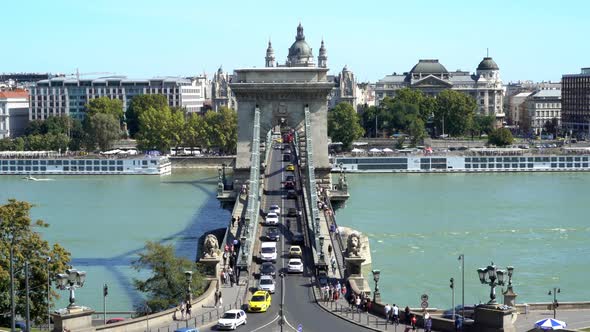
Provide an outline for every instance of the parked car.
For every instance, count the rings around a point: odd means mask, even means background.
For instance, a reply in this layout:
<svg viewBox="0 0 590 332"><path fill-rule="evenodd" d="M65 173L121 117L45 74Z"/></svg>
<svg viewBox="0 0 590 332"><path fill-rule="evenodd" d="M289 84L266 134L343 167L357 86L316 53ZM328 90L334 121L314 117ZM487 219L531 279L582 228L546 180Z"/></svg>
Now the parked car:
<svg viewBox="0 0 590 332"><path fill-rule="evenodd" d="M277 213L275 214L280 215L281 211L281 209L278 205L274 204L272 205L271 205L269 209L269 213Z"/></svg>
<svg viewBox="0 0 590 332"><path fill-rule="evenodd" d="M476 305L466 305L465 308L465 317L468 318L473 318ZM445 318L451 318L452 316L453 310L452 308L444 311L442 317ZM457 305L455 308L455 313L459 315L461 315L462 309L462 305Z"/></svg>
<svg viewBox="0 0 590 332"><path fill-rule="evenodd" d="M303 273L304 267L303 269L303 264L300 258L291 258L288 262L288 272L291 273Z"/></svg>
<svg viewBox="0 0 590 332"><path fill-rule="evenodd" d="M271 305L271 295L266 291L256 291L253 295L248 304L248 311L253 312L266 312Z"/></svg>
<svg viewBox="0 0 590 332"><path fill-rule="evenodd" d="M125 318L115 317L117 318L111 318L105 322L107 323L105 324L111 324L121 322L125 320Z"/></svg>
<svg viewBox="0 0 590 332"><path fill-rule="evenodd" d="M266 225L277 225L279 222L279 218L277 214L275 213L271 213L269 212L266 216L264 223Z"/></svg>
<svg viewBox="0 0 590 332"><path fill-rule="evenodd" d="M225 312L222 317L218 320L217 327L218 330L225 329L229 329L234 330L238 327L242 325L246 325L247 321L247 315L243 310L235 309L231 310Z"/></svg>
<svg viewBox="0 0 590 332"><path fill-rule="evenodd" d="M264 276L270 276L274 278L276 275L276 268L274 264L270 262L265 262L261 264L259 271L261 277Z"/></svg>
<svg viewBox="0 0 590 332"><path fill-rule="evenodd" d="M302 250L300 246L296 245L292 245L289 250L289 255L290 257L301 258L302 256Z"/></svg>
<svg viewBox="0 0 590 332"><path fill-rule="evenodd" d="M258 285L258 289L261 290L267 291L272 294L276 293L275 292L275 288L276 284L273 277L268 275L265 275L260 277Z"/></svg>
<svg viewBox="0 0 590 332"><path fill-rule="evenodd" d="M271 227L267 229L263 237L263 239L270 241L278 241L280 238L280 234L279 230L275 227Z"/></svg>
<svg viewBox="0 0 590 332"><path fill-rule="evenodd" d="M290 217L296 217L297 215L297 209L293 208L288 208L287 212L287 216Z"/></svg>

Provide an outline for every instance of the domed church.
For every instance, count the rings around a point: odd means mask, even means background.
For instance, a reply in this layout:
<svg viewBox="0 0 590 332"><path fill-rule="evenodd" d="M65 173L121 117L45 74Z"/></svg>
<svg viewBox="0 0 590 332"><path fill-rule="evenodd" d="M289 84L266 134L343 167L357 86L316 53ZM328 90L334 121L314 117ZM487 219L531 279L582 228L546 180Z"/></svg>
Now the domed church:
<svg viewBox="0 0 590 332"><path fill-rule="evenodd" d="M394 97L397 90L404 88L418 89L428 95L435 96L446 88L462 92L471 96L476 100L478 107L478 113L484 115L494 115L500 127L505 117L503 105L504 88L500 77L499 68L495 61L487 55L478 65L475 73L458 70L450 73L437 59L422 59L408 72L401 74L394 73L386 76L375 84L375 98L378 103L386 97Z"/></svg>
<svg viewBox="0 0 590 332"><path fill-rule="evenodd" d="M300 22L297 28L296 40L291 46L288 51L288 56L284 66L287 67L316 67L314 60L312 49L306 41L301 23ZM269 41L265 59L265 67L281 67L283 66L276 64L274 52L271 42ZM327 58L323 40L322 42L318 59L318 63L317 67L323 68L327 68Z"/></svg>

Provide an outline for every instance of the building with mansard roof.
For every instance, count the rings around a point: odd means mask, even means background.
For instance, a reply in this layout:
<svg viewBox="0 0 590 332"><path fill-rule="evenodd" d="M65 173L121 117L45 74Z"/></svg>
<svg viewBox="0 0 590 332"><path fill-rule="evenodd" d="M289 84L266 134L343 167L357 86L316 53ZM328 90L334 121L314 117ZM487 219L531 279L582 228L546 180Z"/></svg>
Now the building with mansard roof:
<svg viewBox="0 0 590 332"><path fill-rule="evenodd" d="M448 89L459 91L471 96L476 100L478 107L478 114L495 116L498 125L502 125L505 117L503 106L504 88L501 80L499 67L491 57L484 57L477 67L476 74L458 70L453 72L449 71L436 59L422 59L408 72L401 74L394 73L386 76L377 82L375 88L376 105L386 97L394 97L397 90L404 88L418 89L428 95L435 96L442 91Z"/></svg>

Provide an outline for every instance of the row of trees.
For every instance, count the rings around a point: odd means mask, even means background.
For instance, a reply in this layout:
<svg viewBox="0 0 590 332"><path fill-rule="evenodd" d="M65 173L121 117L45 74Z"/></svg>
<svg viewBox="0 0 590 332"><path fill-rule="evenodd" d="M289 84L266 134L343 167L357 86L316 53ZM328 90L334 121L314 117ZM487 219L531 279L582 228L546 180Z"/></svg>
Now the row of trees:
<svg viewBox="0 0 590 332"><path fill-rule="evenodd" d="M114 141L126 137L125 126L130 136L138 140L138 147L143 150L151 150L168 151L171 147L186 146L207 148L216 147L223 153L235 153L237 142L237 114L234 110L222 107L218 112L209 111L203 115L191 113L187 114L184 108L169 107L167 99L164 95L141 95L133 98L127 111L123 112L123 105L121 100L102 97L90 100L86 107L86 116L82 122L65 115L50 117L46 120L34 120L30 122L23 137L0 140L0 150L17 151L27 150L32 151L46 150L63 151L77 151L81 150L94 151L98 148L103 151L110 149Z"/></svg>
<svg viewBox="0 0 590 332"><path fill-rule="evenodd" d="M15 309L17 316L24 317L26 308L25 277L23 267L26 261L29 265L30 313L32 321L37 325L47 323L48 293L47 285L48 277L55 286L56 275L70 268L71 253L58 244L51 245L41 237L39 229L50 227L43 220L31 220L30 211L33 206L27 202L9 199L7 203L0 206L0 295L0 326L10 326L11 313L10 290L10 252L12 247L15 282ZM186 278L184 272L188 270L194 271L191 286L194 296L201 295L206 284L199 267L192 260L176 256L172 245L165 245L154 242L147 242L145 249L132 264L133 268L145 275L146 279L133 279L134 286L140 292L145 294L149 308L154 312L164 310L178 304L186 296ZM53 307L60 296L53 285L49 290L49 305ZM141 314L144 309L143 304L136 304L137 311Z"/></svg>

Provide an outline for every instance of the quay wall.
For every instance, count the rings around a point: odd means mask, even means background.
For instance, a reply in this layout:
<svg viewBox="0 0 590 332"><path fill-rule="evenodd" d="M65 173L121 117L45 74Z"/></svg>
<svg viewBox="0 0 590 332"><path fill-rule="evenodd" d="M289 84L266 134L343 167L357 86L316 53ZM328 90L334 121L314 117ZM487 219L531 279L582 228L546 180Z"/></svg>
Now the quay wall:
<svg viewBox="0 0 590 332"><path fill-rule="evenodd" d="M235 164L235 156L180 156L178 157L174 156L169 157L173 168L216 168L221 167L224 163L227 167L233 168Z"/></svg>

